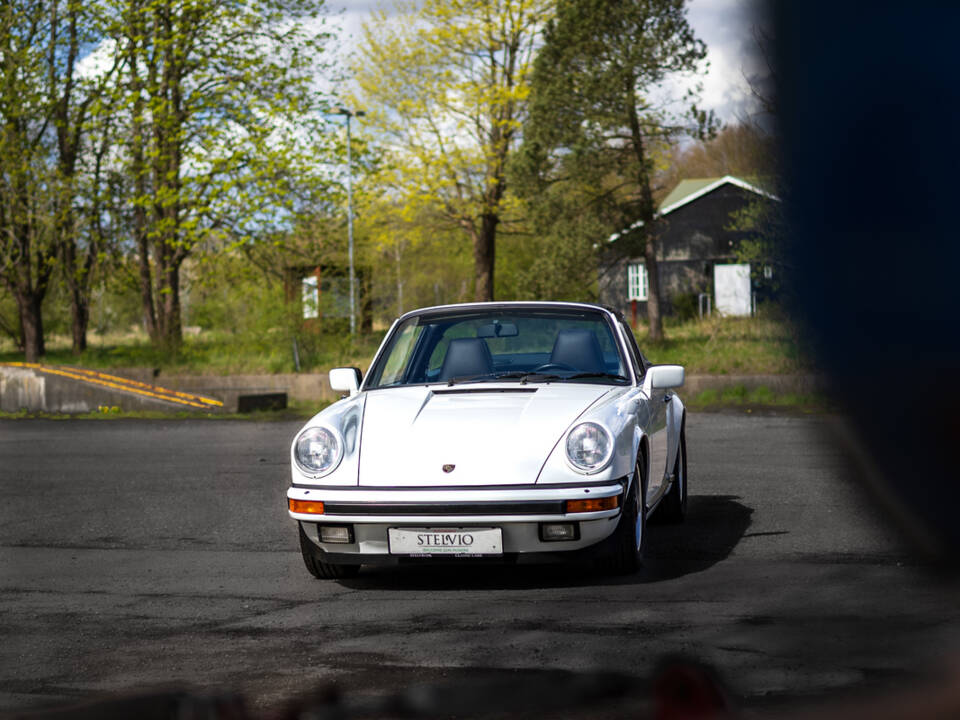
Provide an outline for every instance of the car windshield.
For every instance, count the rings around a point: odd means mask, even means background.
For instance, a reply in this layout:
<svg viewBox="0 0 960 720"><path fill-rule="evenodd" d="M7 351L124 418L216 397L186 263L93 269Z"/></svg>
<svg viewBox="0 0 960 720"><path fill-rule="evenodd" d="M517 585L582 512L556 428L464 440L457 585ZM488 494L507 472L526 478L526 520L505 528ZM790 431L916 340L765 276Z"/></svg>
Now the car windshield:
<svg viewBox="0 0 960 720"><path fill-rule="evenodd" d="M602 313L588 310L540 309L497 309L481 311L452 310L445 313L431 313L410 317L395 328L384 350L370 371L367 389L434 383L516 382L521 383L556 382L579 382L625 384L629 382L629 373L610 324Z"/></svg>

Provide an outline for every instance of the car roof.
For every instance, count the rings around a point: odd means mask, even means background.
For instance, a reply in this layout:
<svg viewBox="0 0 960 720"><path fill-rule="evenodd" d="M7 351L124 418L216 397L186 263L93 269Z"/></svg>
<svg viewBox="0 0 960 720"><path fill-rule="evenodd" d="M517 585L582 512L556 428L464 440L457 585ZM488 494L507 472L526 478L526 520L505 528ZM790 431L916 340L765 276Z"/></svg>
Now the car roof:
<svg viewBox="0 0 960 720"><path fill-rule="evenodd" d="M462 310L528 309L573 309L597 311L618 317L620 313L610 307L587 303L556 301L493 301L440 305L421 308L403 314L398 320L402 321L410 317Z"/></svg>

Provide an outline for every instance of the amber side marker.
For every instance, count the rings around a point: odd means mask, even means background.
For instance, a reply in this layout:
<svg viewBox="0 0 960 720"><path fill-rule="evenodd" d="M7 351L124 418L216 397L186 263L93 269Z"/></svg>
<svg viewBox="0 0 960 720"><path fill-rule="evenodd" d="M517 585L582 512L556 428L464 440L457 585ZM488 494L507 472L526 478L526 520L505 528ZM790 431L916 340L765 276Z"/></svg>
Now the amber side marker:
<svg viewBox="0 0 960 720"><path fill-rule="evenodd" d="M288 507L291 512L307 514L324 514L324 503L321 501L311 501L288 498Z"/></svg>
<svg viewBox="0 0 960 720"><path fill-rule="evenodd" d="M595 512L615 509L619 507L620 501L620 495L608 497L587 499L581 500L567 500L565 506L565 513Z"/></svg>

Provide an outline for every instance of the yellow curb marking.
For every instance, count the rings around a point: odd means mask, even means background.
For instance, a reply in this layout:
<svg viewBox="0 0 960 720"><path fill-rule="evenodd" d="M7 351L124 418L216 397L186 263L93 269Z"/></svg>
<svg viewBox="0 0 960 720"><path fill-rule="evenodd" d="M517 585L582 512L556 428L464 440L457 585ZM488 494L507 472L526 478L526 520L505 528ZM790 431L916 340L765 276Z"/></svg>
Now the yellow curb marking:
<svg viewBox="0 0 960 720"><path fill-rule="evenodd" d="M46 373L62 376L115 389L202 409L208 409L212 406L219 407L224 406L221 401L166 389L123 378L89 370L77 369L65 370L35 363L17 362L7 362L0 365L33 369ZM158 392L139 389L149 387Z"/></svg>
<svg viewBox="0 0 960 720"><path fill-rule="evenodd" d="M148 388L192 401L202 403L213 406L222 407L224 403L214 399L190 393L186 393L156 386L134 380L111 375L88 369L80 368L69 368L69 371L80 373L114 382L118 382L126 385L144 388Z"/></svg>

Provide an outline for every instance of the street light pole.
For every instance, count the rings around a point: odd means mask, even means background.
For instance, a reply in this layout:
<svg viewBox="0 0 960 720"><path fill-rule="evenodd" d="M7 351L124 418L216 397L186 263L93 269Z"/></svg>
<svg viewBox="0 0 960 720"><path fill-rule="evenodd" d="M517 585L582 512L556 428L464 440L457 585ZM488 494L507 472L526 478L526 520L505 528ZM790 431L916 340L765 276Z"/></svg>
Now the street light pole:
<svg viewBox="0 0 960 720"><path fill-rule="evenodd" d="M365 114L362 110L352 111L344 106L337 109L334 113L346 116L347 146L347 172L348 208L348 246L349 280L350 328L350 335L356 335L356 305L354 253L353 222L352 193L352 166L351 143L351 117L361 117Z"/></svg>

